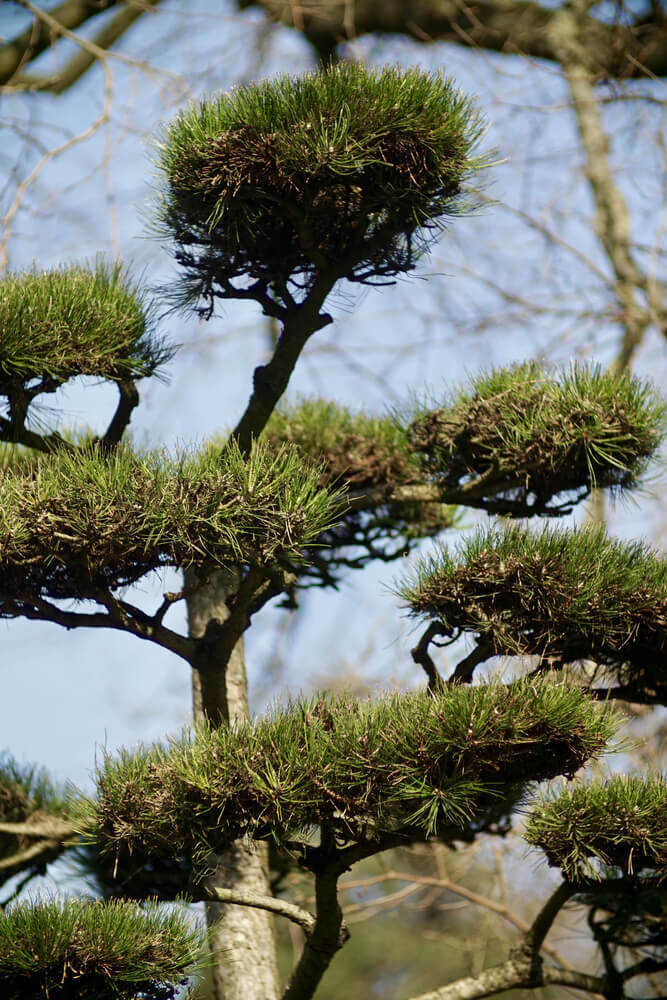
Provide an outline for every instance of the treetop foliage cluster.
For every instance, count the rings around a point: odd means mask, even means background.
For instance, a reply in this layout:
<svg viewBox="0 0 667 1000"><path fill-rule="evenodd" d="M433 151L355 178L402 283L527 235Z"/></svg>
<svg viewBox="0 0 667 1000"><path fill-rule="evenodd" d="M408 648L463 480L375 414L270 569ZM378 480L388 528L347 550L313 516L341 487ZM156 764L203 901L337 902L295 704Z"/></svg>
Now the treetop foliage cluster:
<svg viewBox="0 0 667 1000"><path fill-rule="evenodd" d="M177 243L176 255L190 276L185 301L224 294L231 279L243 276L268 284L284 300L287 281L311 284L317 271L335 269L338 277L356 281L376 281L411 269L428 242L423 230L465 209L469 202L464 183L489 160L473 152L485 127L474 105L446 78L414 69L403 71L388 66L376 72L355 64L344 64L326 71L244 86L182 113L165 131L158 148L158 165L165 176L158 228Z"/></svg>

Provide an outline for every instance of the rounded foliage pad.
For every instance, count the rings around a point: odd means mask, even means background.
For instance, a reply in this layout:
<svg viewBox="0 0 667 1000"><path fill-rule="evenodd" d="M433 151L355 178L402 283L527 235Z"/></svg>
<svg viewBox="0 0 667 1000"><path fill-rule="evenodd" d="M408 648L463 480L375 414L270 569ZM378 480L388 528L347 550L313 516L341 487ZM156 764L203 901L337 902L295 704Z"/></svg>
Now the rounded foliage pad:
<svg viewBox="0 0 667 1000"><path fill-rule="evenodd" d="M93 267L73 265L47 272L33 271L9 274L0 281L0 392L14 396L18 387L40 381L39 391L51 391L70 378L84 374L117 381L151 375L171 357L172 352L152 332L153 309L141 288L131 280L122 265L105 262L100 256Z"/></svg>
<svg viewBox="0 0 667 1000"><path fill-rule="evenodd" d="M157 228L177 242L177 257L191 276L185 299L224 294L225 284L242 274L276 287L298 277L307 286L317 271L334 270L338 276L364 282L410 270L426 243L424 228L465 208L464 182L489 159L470 155L484 127L473 104L444 76L388 67L378 71L350 63L296 78L287 76L237 89L186 111L165 129L159 148L158 165L166 177Z"/></svg>
<svg viewBox="0 0 667 1000"><path fill-rule="evenodd" d="M576 772L587 760L600 754L618 726L614 711L573 686L524 680L514 685L451 686L434 696L426 693L398 694L365 703L341 695L299 701L251 726L199 730L166 748L158 746L107 758L97 776L98 794L95 800L80 799L79 822L109 852L143 850L161 856L206 856L209 850L222 850L238 837L273 838L277 843L310 838L304 832L321 823L332 825L341 841L378 838L395 833L419 837L433 833L456 839L469 839L493 817L506 814L530 781Z"/></svg>
<svg viewBox="0 0 667 1000"><path fill-rule="evenodd" d="M319 488L319 470L302 462L291 448L276 453L257 443L246 459L233 445L222 454L213 446L172 458L160 453L136 454L122 446L109 455L94 447L41 458L32 469L9 472L0 480L0 616L14 616L37 598L89 598L108 588L122 587L163 566L213 565L218 566L269 565L284 555L299 558L302 548L330 526L340 509L336 494Z"/></svg>
<svg viewBox="0 0 667 1000"><path fill-rule="evenodd" d="M494 498L488 509L520 517L567 513L595 487L620 492L635 486L663 441L667 424L667 406L651 384L626 374L607 373L591 365L576 365L556 377L535 362L495 369L474 379L471 388L459 390L450 401L436 408L423 406L417 411L408 431L413 449L420 454L425 471L446 489L465 487L478 498Z"/></svg>
<svg viewBox="0 0 667 1000"><path fill-rule="evenodd" d="M661 880L667 876L667 782L659 777L642 777L618 775L604 782L597 780L584 784L565 785L546 797L531 809L524 837L527 841L543 850L552 865L560 867L569 879L613 877L618 870L630 876L647 870L658 875Z"/></svg>
<svg viewBox="0 0 667 1000"><path fill-rule="evenodd" d="M145 1000L174 1000L180 993L179 986L201 956L201 935L186 914L177 910L163 911L151 903L143 906L123 901L103 903L69 899L36 901L10 908L0 919L0 978L4 1000L36 1000L50 997L65 1000L133 1000L140 995Z"/></svg>
<svg viewBox="0 0 667 1000"><path fill-rule="evenodd" d="M644 687L664 692L664 667L667 650L667 560L639 542L621 542L607 536L603 529L543 530L536 534L516 525L502 530L480 530L452 553L440 546L430 558L422 560L398 590L413 615L439 622L443 634L455 637L464 632L473 633L489 647L490 654L506 656L534 655L562 665L590 659L625 684L632 684L638 696Z"/></svg>

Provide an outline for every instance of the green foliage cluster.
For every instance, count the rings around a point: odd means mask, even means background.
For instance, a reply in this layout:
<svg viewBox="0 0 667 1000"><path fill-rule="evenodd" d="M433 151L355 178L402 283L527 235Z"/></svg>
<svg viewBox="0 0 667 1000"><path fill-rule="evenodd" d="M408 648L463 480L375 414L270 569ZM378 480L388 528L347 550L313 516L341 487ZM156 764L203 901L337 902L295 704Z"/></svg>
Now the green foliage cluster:
<svg viewBox="0 0 667 1000"><path fill-rule="evenodd" d="M372 490L391 490L404 485L422 483L424 476L420 462L412 448L405 428L392 416L373 416L353 412L338 403L313 398L302 400L296 405L280 407L272 416L262 437L274 450L287 443L295 447L306 461L321 463L321 484L328 487L340 485L351 491ZM362 510L348 509L343 511L337 523L321 536L317 550L309 553L310 558L300 575L301 585L336 585L339 567L358 567L373 559L391 560L404 557L416 541L432 536L456 523L459 516L454 506L430 501L408 503L392 503L380 501Z"/></svg>
<svg viewBox="0 0 667 1000"><path fill-rule="evenodd" d="M148 302L146 294L119 264L109 264L99 257L93 268L75 265L45 272L10 273L0 281L0 392L13 393L17 385L39 380L49 392L73 376L88 375L114 380L154 375L172 357L173 351L153 333L154 307Z"/></svg>
<svg viewBox="0 0 667 1000"><path fill-rule="evenodd" d="M448 835L450 839L465 839L487 813L508 797L514 802L527 782L575 772L587 760L600 755L619 722L610 706L596 703L578 689L558 683L524 681L509 688L495 683L483 687L453 686L436 693L395 694L378 701L361 702L342 695L297 702L251 726L199 730L166 748L158 746L106 759L97 776L98 800L81 800L79 822L97 838L104 852L144 851L168 857L204 857L211 849L219 851L239 837L272 838L283 844L323 822L333 827L342 840L375 839L391 833Z"/></svg>
<svg viewBox="0 0 667 1000"><path fill-rule="evenodd" d="M546 529L534 533L515 524L504 529L480 530L451 552L441 545L431 557L421 560L412 574L397 591L415 616L437 620L447 636L471 631L491 646L494 655L537 655L571 663L588 658L616 673L622 681L649 682L665 686L664 669L667 653L667 560L641 543L613 540L600 528L561 530Z"/></svg>
<svg viewBox="0 0 667 1000"><path fill-rule="evenodd" d="M663 879L667 877L667 781L659 777L638 777L630 775L618 775L603 781L599 780L563 786L534 806L530 812L524 836L528 842L542 849L552 865L560 867L568 878L575 881L585 877L601 878L601 872L609 875L609 869L619 869L629 876L649 869Z"/></svg>
<svg viewBox="0 0 667 1000"><path fill-rule="evenodd" d="M425 469L447 489L484 478L481 496L496 496L506 501L496 512L524 515L559 513L550 503L559 494L573 494L575 503L588 494L593 487L623 490L635 486L665 437L667 426L667 406L653 386L628 374L605 373L596 367L578 365L554 378L543 366L533 363L497 369L474 379L469 390L460 390L446 407L426 408L416 415L410 428L411 445L420 452Z"/></svg>
<svg viewBox="0 0 667 1000"><path fill-rule="evenodd" d="M202 294L224 294L225 283L240 274L276 287L297 276L308 285L317 270L335 269L339 277L363 282L411 269L425 243L424 228L465 208L464 184L487 160L471 154L483 130L478 112L448 79L413 69L370 69L359 64L345 63L300 77L285 76L239 88L186 111L165 129L158 147L158 165L165 179L159 214L158 229L177 242L177 257L189 274L189 295L194 301Z"/></svg>
<svg viewBox="0 0 667 1000"><path fill-rule="evenodd" d="M65 808L65 802L59 790L55 787L46 770L32 765L21 765L7 751L0 754L0 822L22 823L41 814L60 816ZM10 857L19 851L29 846L30 842L25 836L1 832L0 837L0 860ZM7 877L0 866L0 884L14 872L8 868Z"/></svg>
<svg viewBox="0 0 667 1000"><path fill-rule="evenodd" d="M81 900L69 899L64 901L45 901L13 906L0 915L0 979L5 1000L88 1000L132 1000L139 997L149 1000L175 1000L179 984L201 955L201 935L186 914L173 909L167 912L151 905L114 901L103 904Z"/></svg>
<svg viewBox="0 0 667 1000"><path fill-rule="evenodd" d="M285 555L298 559L304 545L313 542L335 519L339 505L336 495L319 488L319 469L307 466L292 448L273 452L259 443L246 458L232 445L221 454L214 446L175 458L159 453L136 454L122 446L109 454L94 446L41 457L28 473L10 471L0 481L0 614L12 614L15 600L28 602L36 596L91 598L102 588L118 588L161 566L268 564Z"/></svg>
<svg viewBox="0 0 667 1000"><path fill-rule="evenodd" d="M22 822L31 814L38 811L59 815L64 807L64 800L61 793L53 783L46 769L31 765L20 765L7 751L0 753L0 820L7 822L13 821Z"/></svg>
<svg viewBox="0 0 667 1000"><path fill-rule="evenodd" d="M321 463L323 485L331 485L343 481L350 489L369 489L422 482L423 476L420 463L411 446L405 429L391 416L372 416L359 412L355 413L339 403L315 398L303 399L296 405L283 405L274 412L262 436L276 448L286 443L293 444L308 461Z"/></svg>

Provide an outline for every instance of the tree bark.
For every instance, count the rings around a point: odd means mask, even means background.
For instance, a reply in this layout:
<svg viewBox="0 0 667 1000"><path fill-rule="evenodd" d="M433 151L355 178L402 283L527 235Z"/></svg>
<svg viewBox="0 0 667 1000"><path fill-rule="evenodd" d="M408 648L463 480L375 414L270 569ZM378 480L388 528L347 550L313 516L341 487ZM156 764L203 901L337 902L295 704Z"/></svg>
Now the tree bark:
<svg viewBox="0 0 667 1000"><path fill-rule="evenodd" d="M277 1000L280 994L275 950L274 916L266 910L237 905L207 902L206 911L211 951L214 958L212 977L215 1000ZM192 669L194 722L208 720L214 725L236 725L249 717L246 671L243 643L240 639L226 665L211 663ZM268 846L263 844L250 848L242 842L237 842L227 851L211 860L214 871L206 881L213 886L262 895L271 895L268 868ZM225 599L234 583L228 572L217 571L201 587L194 571L189 569L186 573L186 587L194 589L188 599L188 621L190 635L195 638L203 636L211 620L224 621L228 614Z"/></svg>

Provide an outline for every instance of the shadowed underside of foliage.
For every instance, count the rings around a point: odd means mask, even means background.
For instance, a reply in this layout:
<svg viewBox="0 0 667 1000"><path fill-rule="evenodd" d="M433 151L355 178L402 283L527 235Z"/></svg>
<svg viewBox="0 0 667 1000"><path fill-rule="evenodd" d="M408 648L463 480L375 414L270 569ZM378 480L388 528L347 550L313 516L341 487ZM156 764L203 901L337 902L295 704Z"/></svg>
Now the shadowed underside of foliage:
<svg viewBox="0 0 667 1000"><path fill-rule="evenodd" d="M158 214L160 231L176 241L176 256L190 275L188 299L225 294L225 283L241 275L266 283L274 292L293 279L308 286L317 270L335 270L339 277L363 282L411 270L428 240L425 227L464 209L463 184L486 161L471 155L483 129L475 107L448 80L413 69L402 71L388 66L377 72L357 64L346 63L298 78L286 77L242 87L181 114L166 130L159 146L158 163L166 182Z"/></svg>
<svg viewBox="0 0 667 1000"><path fill-rule="evenodd" d="M70 266L47 272L34 271L7 275L0 282L0 393L15 395L18 386L39 387L39 391L51 391L72 377L87 375L116 380L153 375L174 353L152 331L154 311L145 294L119 264L108 264L99 257L94 267Z"/></svg>
<svg viewBox="0 0 667 1000"><path fill-rule="evenodd" d="M614 375L589 366L578 366L555 377L536 363L497 369L474 380L470 389L460 391L447 406L422 410L408 429L413 449L420 454L425 470L447 490L484 478L481 494L495 500L494 512L526 516L560 512L555 497L569 497L568 509L596 487L618 491L634 487L663 439L667 422L667 409L655 389L645 382L626 374Z"/></svg>
<svg viewBox="0 0 667 1000"><path fill-rule="evenodd" d="M285 555L298 559L304 545L314 540L335 518L338 507L335 497L318 488L319 470L305 466L292 449L272 454L259 445L246 460L233 446L222 455L213 447L175 460L160 454L135 455L128 449L118 448L110 455L93 447L41 458L29 469L5 474L0 481L0 597L8 606L0 605L0 614L13 614L14 603L41 597L93 598L100 589L121 587L162 566L268 564Z"/></svg>
<svg viewBox="0 0 667 1000"><path fill-rule="evenodd" d="M442 547L431 557L420 562L412 576L399 587L399 593L414 615L436 621L444 634L454 637L468 631L489 647L490 655L535 655L550 659L552 666L592 659L622 683L665 690L665 664L667 656L667 561L639 542L619 542L606 536L603 529L545 530L536 534L516 526L501 530L480 531L451 554Z"/></svg>
<svg viewBox="0 0 667 1000"><path fill-rule="evenodd" d="M326 822L343 840L374 840L386 834L445 834L451 839L464 839L489 808L509 797L514 804L527 779L538 780L576 771L586 760L601 754L617 723L610 708L593 703L581 691L561 685L522 682L514 686L454 687L437 694L393 695L377 702L358 702L339 696L298 702L251 727L199 731L166 749L158 747L107 759L97 776L98 800L80 802L82 826L93 830L103 850L203 857L209 849L220 850L243 834L284 843L294 837L308 840L306 830Z"/></svg>
<svg viewBox="0 0 667 1000"><path fill-rule="evenodd" d="M103 904L70 899L63 901L35 902L12 907L0 919L0 976L5 1000L131 1000L138 996L150 1000L174 1000L180 983L201 955L201 936L187 915L176 911L162 912L153 906L113 901Z"/></svg>
<svg viewBox="0 0 667 1000"><path fill-rule="evenodd" d="M663 879L667 877L667 783L660 777L615 776L605 781L595 781L565 785L532 808L524 835L526 840L544 851L551 864L561 868L568 879L597 878L620 871L627 875L637 875L647 870Z"/></svg>

